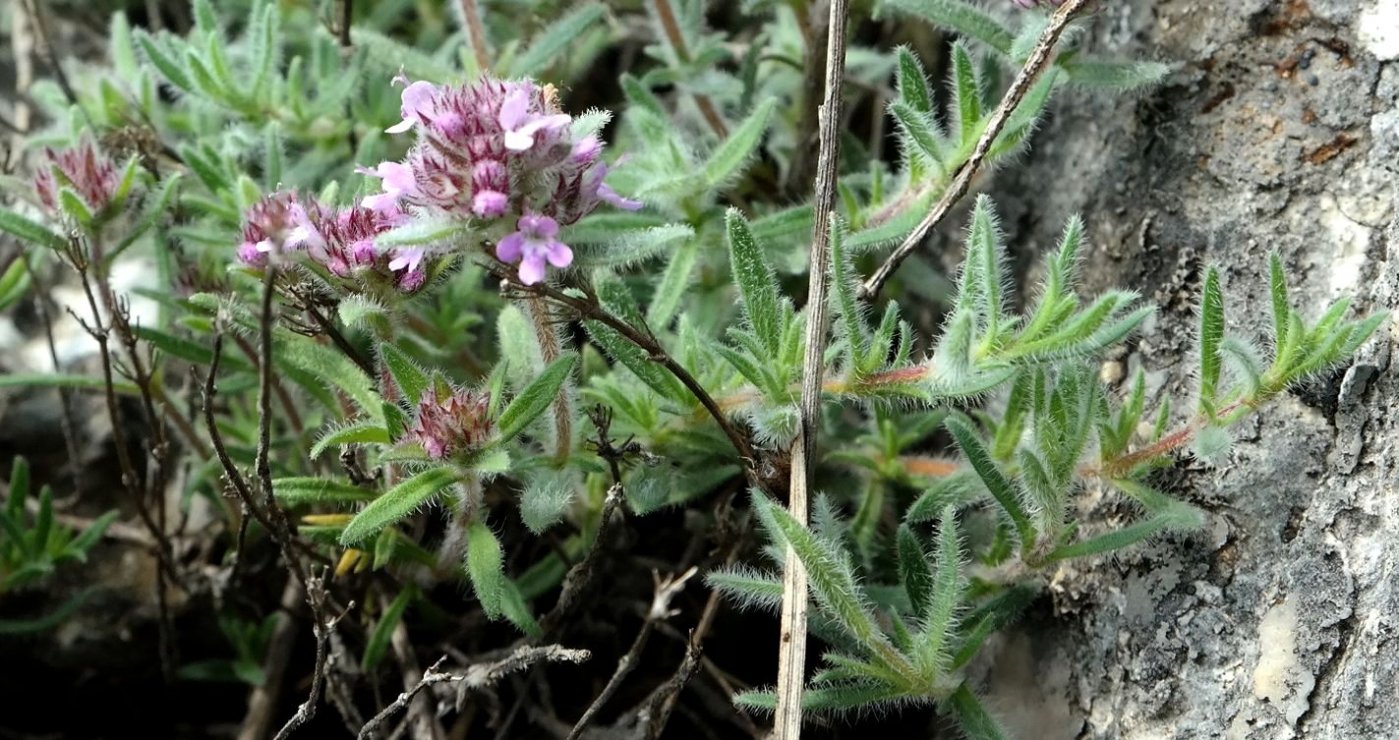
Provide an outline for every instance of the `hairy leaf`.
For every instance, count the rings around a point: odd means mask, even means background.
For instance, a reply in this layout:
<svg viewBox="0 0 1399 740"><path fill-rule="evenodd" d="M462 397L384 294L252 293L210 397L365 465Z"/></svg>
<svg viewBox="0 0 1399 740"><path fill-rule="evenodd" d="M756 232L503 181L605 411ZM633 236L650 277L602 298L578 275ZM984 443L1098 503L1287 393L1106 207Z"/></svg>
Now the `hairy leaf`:
<svg viewBox="0 0 1399 740"><path fill-rule="evenodd" d="M352 546L364 541L384 528L404 519L458 480L459 472L453 466L438 466L422 471L399 483L371 502L353 518L340 535L340 544Z"/></svg>

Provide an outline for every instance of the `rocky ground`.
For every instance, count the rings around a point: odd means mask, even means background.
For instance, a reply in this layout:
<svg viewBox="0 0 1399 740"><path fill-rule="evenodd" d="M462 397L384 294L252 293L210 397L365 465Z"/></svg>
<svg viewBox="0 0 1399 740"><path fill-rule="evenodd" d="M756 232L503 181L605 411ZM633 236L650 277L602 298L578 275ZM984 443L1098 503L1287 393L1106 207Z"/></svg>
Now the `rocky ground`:
<svg viewBox="0 0 1399 740"><path fill-rule="evenodd" d="M1081 94L1061 104L1024 166L1004 173L994 185L1007 225L1027 259L1051 246L1066 215L1082 212L1094 245L1087 259L1090 287L1133 286L1164 308L1130 354L1117 360L1130 370L1141 365L1158 388L1189 397L1193 303L1202 264L1217 264L1225 275L1229 329L1262 342L1267 341L1266 253L1277 249L1294 277L1296 296L1316 314L1326 300L1353 293L1363 311L1393 310L1399 293L1399 235L1394 180L1399 159L1399 4L1392 0L1244 0L1226 3L1137 1L1106 4L1092 30L1097 46L1176 64L1167 85L1131 101ZM1067 569L1055 579L1053 602L1006 640L990 678L1001 710L1016 715L1028 738L1370 738L1399 736L1396 566L1399 562L1399 427L1399 384L1391 370L1392 322L1363 349L1353 366L1282 399L1243 430L1227 461L1214 469L1195 465L1173 480L1173 489L1211 513L1206 532L1133 550L1119 559Z"/></svg>

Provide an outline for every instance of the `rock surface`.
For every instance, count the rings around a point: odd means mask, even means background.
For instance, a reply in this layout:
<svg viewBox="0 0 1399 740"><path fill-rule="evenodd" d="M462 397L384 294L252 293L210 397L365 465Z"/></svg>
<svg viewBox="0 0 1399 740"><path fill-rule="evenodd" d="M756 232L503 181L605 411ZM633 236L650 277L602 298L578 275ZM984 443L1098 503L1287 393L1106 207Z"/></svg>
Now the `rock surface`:
<svg viewBox="0 0 1399 740"><path fill-rule="evenodd" d="M1399 3L1394 0L1241 0L1102 2L1089 36L1094 49L1159 59L1177 65L1166 85L1129 100L1079 93L1063 98L1025 163L1000 175L994 187L1006 230L1026 260L1052 247L1065 217L1082 212L1093 244L1085 261L1088 288L1135 287L1162 309L1124 361L1129 371L1141 366L1178 400L1190 399L1193 305L1203 264L1218 264L1225 279L1228 329L1266 346L1269 328L1266 252L1279 251L1294 281L1294 297L1313 319L1327 300L1353 293L1361 311L1393 310L1399 295L1399 234L1394 177L1399 166ZM1054 576L1052 604L1006 639L987 690L1020 738L1399 738L1399 580L1399 483L1399 380L1391 370L1393 322L1388 322L1350 367L1284 397L1239 429L1227 460L1212 468L1187 460L1165 486L1210 513L1205 532L1160 540L1115 559L1076 564ZM1095 517L1117 514L1113 501L1095 502Z"/></svg>

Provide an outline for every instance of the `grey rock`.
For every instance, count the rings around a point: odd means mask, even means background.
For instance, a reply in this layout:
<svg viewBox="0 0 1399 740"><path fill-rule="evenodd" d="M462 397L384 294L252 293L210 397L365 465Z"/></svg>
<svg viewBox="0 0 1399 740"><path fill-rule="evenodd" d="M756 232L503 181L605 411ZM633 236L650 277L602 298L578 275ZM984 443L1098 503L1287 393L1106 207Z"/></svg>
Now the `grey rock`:
<svg viewBox="0 0 1399 740"><path fill-rule="evenodd" d="M1088 36L1097 51L1169 61L1179 66L1160 88L1126 99L1077 92L1063 98L1023 164L1000 173L992 188L1016 250L1052 244L1064 217L1081 212L1091 241L1085 262L1088 288L1136 287L1162 308L1123 364L1148 372L1150 394L1189 399L1194 302L1203 265L1217 264L1226 280L1228 329L1264 345L1269 339L1266 255L1277 249L1294 279L1294 298L1312 318L1326 302L1350 293L1363 311L1392 310L1399 295L1399 233L1394 176L1399 166L1399 76L1385 34L1399 34L1399 5L1389 0L1219 3L1133 0L1104 7ZM1023 721L1019 712L1004 715L1021 737L1142 738L1399 738L1399 582L1393 575L1399 567L1399 389L1390 321L1334 381L1282 398L1237 432L1234 450L1216 469L1185 460L1167 487L1211 513L1206 530L1188 536L1166 537L1114 558L1067 565L1052 577L1053 615L1025 628L1032 646L1003 648L987 679L990 696L1021 692L1025 707L1070 707L1069 716ZM1394 28L1373 28L1375 18L1394 18ZM1092 515L1113 511L1110 501L1095 505ZM1024 675L1055 678L1026 684Z"/></svg>

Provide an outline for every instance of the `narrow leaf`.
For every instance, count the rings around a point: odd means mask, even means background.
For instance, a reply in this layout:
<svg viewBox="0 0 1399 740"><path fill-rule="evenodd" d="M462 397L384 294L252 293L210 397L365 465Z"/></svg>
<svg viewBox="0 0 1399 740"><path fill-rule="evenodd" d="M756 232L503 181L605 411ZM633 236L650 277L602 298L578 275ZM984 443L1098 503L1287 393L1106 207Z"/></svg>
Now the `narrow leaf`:
<svg viewBox="0 0 1399 740"><path fill-rule="evenodd" d="M962 0L885 0L885 6L904 13L920 16L939 26L952 30L984 43L1004 55L1009 55L1015 37L998 20L971 4Z"/></svg>
<svg viewBox="0 0 1399 740"><path fill-rule="evenodd" d="M768 98L757 105L749 115L711 155L704 164L702 171L704 180L710 189L718 188L729 182L738 173L757 149L767 129L769 117L775 106L775 98Z"/></svg>
<svg viewBox="0 0 1399 740"><path fill-rule="evenodd" d="M471 523L467 530L466 570L475 593L487 616L493 620L503 616L505 582L503 571L503 555L501 546L493 531L484 523L478 520Z"/></svg>
<svg viewBox="0 0 1399 740"><path fill-rule="evenodd" d="M377 492L343 481L312 476L279 478L272 481L275 497L286 505L335 504L365 502L372 500L377 496Z"/></svg>
<svg viewBox="0 0 1399 740"><path fill-rule="evenodd" d="M384 611L366 643L361 660L361 667L366 671L373 671L382 660L390 644L392 635L407 608L416 595L416 589L410 586L403 589Z"/></svg>
<svg viewBox="0 0 1399 740"><path fill-rule="evenodd" d="M926 556L916 536L907 524L901 524L897 532L896 540L898 559L898 570L913 609L915 615L926 614L933 599L935 577Z"/></svg>
<svg viewBox="0 0 1399 740"><path fill-rule="evenodd" d="M384 342L379 345L379 354L395 384L410 406L417 406L428 386L428 378L422 369L402 350L392 343Z"/></svg>
<svg viewBox="0 0 1399 740"><path fill-rule="evenodd" d="M374 500L354 517L340 535L341 545L352 546L367 539L381 530L405 518L458 480L458 472L452 466L442 466L427 469L398 484Z"/></svg>
<svg viewBox="0 0 1399 740"><path fill-rule="evenodd" d="M945 425L956 441L975 471L997 502L1010 518L1017 531L1022 548L1028 548L1034 545L1036 536L1028 518L1023 509L1013 485L990 456L976 432L964 417L953 415L946 420Z"/></svg>
<svg viewBox="0 0 1399 740"><path fill-rule="evenodd" d="M730 208L726 216L727 229L732 271L742 299L744 312L752 329L765 350L774 358L780 355L782 328L779 299L775 275L766 262L760 246L753 237L748 222L738 210Z"/></svg>
<svg viewBox="0 0 1399 740"><path fill-rule="evenodd" d="M511 439L547 410L559 393L576 361L576 356L571 354L560 358L551 364L513 399L502 412L499 421L500 435L502 439Z"/></svg>
<svg viewBox="0 0 1399 740"><path fill-rule="evenodd" d="M1199 342L1200 346L1200 374L1199 397L1200 411L1209 416L1213 416L1217 396L1222 360L1220 346L1224 336L1223 299L1217 269L1209 267L1205 276L1200 314Z"/></svg>
<svg viewBox="0 0 1399 740"><path fill-rule="evenodd" d="M511 67L512 77L538 76L549 68L566 49L606 15L606 9L602 3L593 2L584 4L551 24L534 36L526 50L517 57Z"/></svg>
<svg viewBox="0 0 1399 740"><path fill-rule="evenodd" d="M23 242L59 251L67 246L67 240L43 226L10 210L0 208L0 231L10 234Z"/></svg>

